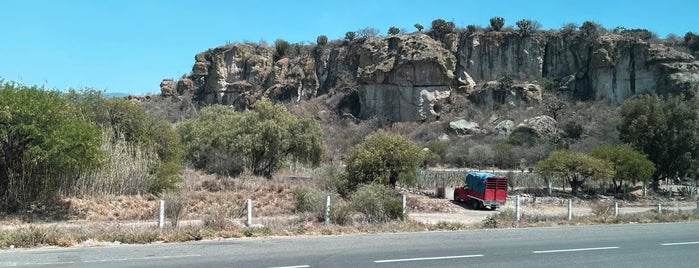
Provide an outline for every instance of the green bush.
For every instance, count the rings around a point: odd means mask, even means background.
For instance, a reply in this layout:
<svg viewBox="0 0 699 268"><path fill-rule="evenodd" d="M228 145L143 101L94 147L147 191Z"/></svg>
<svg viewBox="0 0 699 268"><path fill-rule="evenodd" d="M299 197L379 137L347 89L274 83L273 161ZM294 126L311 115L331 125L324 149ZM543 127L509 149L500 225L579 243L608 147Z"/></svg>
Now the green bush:
<svg viewBox="0 0 699 268"><path fill-rule="evenodd" d="M497 17L497 16L490 19L490 24L491 28L495 31L500 31L504 25L505 20L501 17Z"/></svg>
<svg viewBox="0 0 699 268"><path fill-rule="evenodd" d="M355 39L356 33L353 31L349 31L345 33L345 39L349 41L351 41Z"/></svg>
<svg viewBox="0 0 699 268"><path fill-rule="evenodd" d="M396 35L400 33L400 29L396 27L393 26L388 29L388 33L391 35Z"/></svg>
<svg viewBox="0 0 699 268"><path fill-rule="evenodd" d="M308 212L317 213L323 211L325 203L324 201L323 194L320 192L304 188L297 188L292 191L296 212L302 212L300 213Z"/></svg>
<svg viewBox="0 0 699 268"><path fill-rule="evenodd" d="M289 54L292 48L291 44L289 42L282 39L277 39L274 44L275 48L275 60L281 59Z"/></svg>
<svg viewBox="0 0 699 268"><path fill-rule="evenodd" d="M394 189L388 186L379 184L366 184L358 188L351 196L351 205L354 211L361 213L365 223L382 223L397 219L403 219L404 215L403 214L402 202L398 198Z"/></svg>
<svg viewBox="0 0 699 268"><path fill-rule="evenodd" d="M352 223L352 216L354 212L351 205L350 205L345 202L337 200L334 204L331 204L330 217L330 221L332 224L343 225L348 225Z"/></svg>
<svg viewBox="0 0 699 268"><path fill-rule="evenodd" d="M417 32L422 32L422 31L424 28L421 24L417 23L413 25L415 26L414 27L419 31Z"/></svg>
<svg viewBox="0 0 699 268"><path fill-rule="evenodd" d="M571 139L577 139L581 137L583 133L583 126L580 124L576 122L571 121L567 123L566 123L564 127L564 131L567 137Z"/></svg>
<svg viewBox="0 0 699 268"><path fill-rule="evenodd" d="M432 21L431 26L431 31L432 35L436 38L439 39L443 37L447 34L452 33L455 29L455 24L452 22L448 22L442 19L436 19Z"/></svg>
<svg viewBox="0 0 699 268"><path fill-rule="evenodd" d="M317 45L321 46L325 46L326 45L328 41L328 37L325 35L319 35L317 38Z"/></svg>
<svg viewBox="0 0 699 268"><path fill-rule="evenodd" d="M540 29L541 28L541 24L537 21L525 19L524 19L517 21L516 24L519 29L520 33L525 34L529 34Z"/></svg>

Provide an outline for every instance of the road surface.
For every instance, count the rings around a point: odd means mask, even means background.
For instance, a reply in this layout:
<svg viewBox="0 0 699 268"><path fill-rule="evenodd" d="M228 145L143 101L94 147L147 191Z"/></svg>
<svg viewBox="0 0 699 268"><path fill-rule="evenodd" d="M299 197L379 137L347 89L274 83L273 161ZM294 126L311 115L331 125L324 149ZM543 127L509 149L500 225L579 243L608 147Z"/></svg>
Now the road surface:
<svg viewBox="0 0 699 268"><path fill-rule="evenodd" d="M699 223L673 223L669 224L638 224L480 230L441 232L398 233L311 237L291 237L192 242L167 244L127 245L100 247L18 250L0 251L0 267L179 267L699 267Z"/></svg>

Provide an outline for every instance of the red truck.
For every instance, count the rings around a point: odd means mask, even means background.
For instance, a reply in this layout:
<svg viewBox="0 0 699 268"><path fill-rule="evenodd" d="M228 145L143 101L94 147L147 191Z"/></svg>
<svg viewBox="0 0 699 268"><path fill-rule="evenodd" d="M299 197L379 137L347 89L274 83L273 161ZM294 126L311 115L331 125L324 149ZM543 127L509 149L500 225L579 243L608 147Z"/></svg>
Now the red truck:
<svg viewBox="0 0 699 268"><path fill-rule="evenodd" d="M457 202L465 202L471 205L472 208L477 209L483 209L487 207L494 210L505 204L507 196L508 184L508 180L506 177L484 172L468 172L465 178L465 185L461 187L456 187L454 191L454 200Z"/></svg>

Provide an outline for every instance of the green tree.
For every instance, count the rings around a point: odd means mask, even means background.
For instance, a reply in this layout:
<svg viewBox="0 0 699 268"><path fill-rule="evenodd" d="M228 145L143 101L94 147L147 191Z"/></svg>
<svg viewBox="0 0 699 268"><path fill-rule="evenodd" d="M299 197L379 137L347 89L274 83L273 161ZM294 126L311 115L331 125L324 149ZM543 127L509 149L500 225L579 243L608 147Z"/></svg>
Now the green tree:
<svg viewBox="0 0 699 268"><path fill-rule="evenodd" d="M317 38L317 45L321 46L325 46L326 45L328 41L328 37L325 35L319 35Z"/></svg>
<svg viewBox="0 0 699 268"><path fill-rule="evenodd" d="M400 29L394 26L393 26L388 29L388 33L391 35L396 35L400 33Z"/></svg>
<svg viewBox="0 0 699 268"><path fill-rule="evenodd" d="M500 31L504 25L505 21L505 19L501 17L495 16L497 17L492 17L490 20L490 24L491 28L495 31Z"/></svg>
<svg viewBox="0 0 699 268"><path fill-rule="evenodd" d="M154 152L155 160L147 163L133 163L129 170L140 169L139 174L148 174L148 182L144 185L148 189L132 189L136 192L105 192L113 194L129 194L147 191L154 193L159 193L168 189L174 188L181 179L179 175L182 170L181 162L183 150L178 134L168 121L147 115L141 107L131 101L119 98L104 98L99 91L86 89L79 92L72 90L66 93L67 98L75 105L80 112L80 116L101 127L103 131L114 136L107 138L104 142L118 143L123 142L134 152ZM123 176L134 176L119 170L103 170L92 180L99 180L103 177L116 178ZM106 158L121 157L134 157L124 155L120 152L108 152ZM122 178L118 180L128 180L136 178Z"/></svg>
<svg viewBox="0 0 699 268"><path fill-rule="evenodd" d="M414 27L419 31L417 32L422 32L422 31L424 28L421 24L417 23L413 25L415 26Z"/></svg>
<svg viewBox="0 0 699 268"><path fill-rule="evenodd" d="M671 96L664 98L654 95L643 94L645 95L635 95L625 101L622 105L620 113L622 120L618 128L620 140L628 144L647 155L657 168L653 177L657 180L661 175L683 177L695 173L699 165L697 159L699 155L699 104L696 98L686 99L682 96Z"/></svg>
<svg viewBox="0 0 699 268"><path fill-rule="evenodd" d="M592 21L586 21L579 27L581 36L586 40L591 41L595 40L600 34L604 32L604 27L600 24L596 23Z"/></svg>
<svg viewBox="0 0 699 268"><path fill-rule="evenodd" d="M549 178L556 177L565 179L571 187L571 193L576 196L579 188L589 179L595 178L603 180L612 179L614 172L613 168L609 162L595 158L585 154L569 150L558 150L552 152L549 157L536 163L534 169L538 173L543 176Z"/></svg>
<svg viewBox="0 0 699 268"><path fill-rule="evenodd" d="M431 32L434 37L438 39L439 39L454 31L455 29L455 24L452 22L448 22L442 19L436 19L431 22Z"/></svg>
<svg viewBox="0 0 699 268"><path fill-rule="evenodd" d="M541 25L538 21L526 19L522 19L518 21L517 20L516 24L519 29L520 33L524 35L530 34L540 29Z"/></svg>
<svg viewBox="0 0 699 268"><path fill-rule="evenodd" d="M393 134L381 133L377 133L369 136L366 140L352 148L346 160L346 170L351 188L355 189L358 185L372 183L387 184L395 186L399 182L405 185L413 185L416 181L416 169L423 161L423 154L418 146L403 136Z"/></svg>
<svg viewBox="0 0 699 268"><path fill-rule="evenodd" d="M645 181L652 176L655 170L654 164L643 154L626 145L600 145L591 151L590 155L596 158L611 162L614 169L614 175L612 178L616 193L620 192L625 178L635 184L640 180Z"/></svg>
<svg viewBox="0 0 699 268"><path fill-rule="evenodd" d="M692 51L699 51L699 35L696 34L692 32L687 32L684 36L684 44Z"/></svg>
<svg viewBox="0 0 699 268"><path fill-rule="evenodd" d="M349 41L351 41L355 39L356 33L353 31L349 31L345 33L345 39Z"/></svg>
<svg viewBox="0 0 699 268"><path fill-rule="evenodd" d="M282 39L277 39L274 44L275 48L275 60L281 59L282 58L286 56L290 53L292 49L292 45L289 42Z"/></svg>
<svg viewBox="0 0 699 268"><path fill-rule="evenodd" d="M237 112L228 107L217 105L204 108L200 117L182 124L177 128L186 146L186 158L199 168L205 168L207 163L207 156L213 152L229 160L231 164L239 163L255 175L260 175L269 178L289 159L318 166L323 155L322 134L319 124L310 117L292 115L282 104L274 104L266 100L256 101L252 110Z"/></svg>
<svg viewBox="0 0 699 268"><path fill-rule="evenodd" d="M0 80L0 199L9 210L16 210L28 202L43 198L53 197L61 188L70 187L76 176L81 173L98 167L101 154L99 147L101 138L99 129L79 116L78 110L67 98L57 91L49 91L35 86L31 87Z"/></svg>
<svg viewBox="0 0 699 268"><path fill-rule="evenodd" d="M427 150L425 157L425 164L430 166L434 166L440 163L445 159L448 146L448 144L444 142L438 141L428 141L424 146Z"/></svg>

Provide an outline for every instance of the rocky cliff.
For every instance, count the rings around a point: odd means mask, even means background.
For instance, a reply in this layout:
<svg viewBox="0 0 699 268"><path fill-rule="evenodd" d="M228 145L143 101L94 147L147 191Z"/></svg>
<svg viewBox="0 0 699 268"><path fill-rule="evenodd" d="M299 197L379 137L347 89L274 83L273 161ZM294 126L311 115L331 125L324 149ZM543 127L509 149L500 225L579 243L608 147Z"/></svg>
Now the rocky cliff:
<svg viewBox="0 0 699 268"><path fill-rule="evenodd" d="M516 32L478 31L453 33L437 38L425 33L417 33L332 42L323 46L297 45L282 53L272 46L248 43L236 43L214 48L196 55L192 73L178 81L165 80L160 84L163 96L191 95L202 104L220 103L244 109L261 97L291 101L301 101L341 89L350 89L346 100L357 107L351 109L359 119L381 116L393 121L428 121L439 117L443 109L450 105L455 95L463 94L475 105L490 106L495 104L526 105L541 101L543 81L548 81L551 89L577 100L607 100L619 102L634 94L650 92L662 94L682 94L695 95L699 89L699 62L690 54L671 47L619 33L592 34L575 31L570 32L552 31L523 34Z"/></svg>

